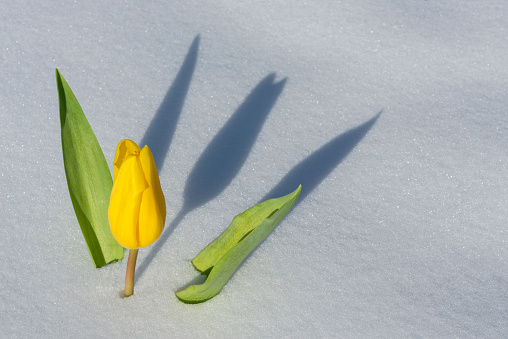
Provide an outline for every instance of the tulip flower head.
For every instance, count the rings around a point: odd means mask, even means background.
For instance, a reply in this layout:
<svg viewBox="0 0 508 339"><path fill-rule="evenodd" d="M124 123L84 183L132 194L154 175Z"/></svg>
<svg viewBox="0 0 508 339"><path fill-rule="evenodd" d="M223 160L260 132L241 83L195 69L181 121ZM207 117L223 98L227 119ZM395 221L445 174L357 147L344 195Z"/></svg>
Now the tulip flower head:
<svg viewBox="0 0 508 339"><path fill-rule="evenodd" d="M117 148L113 165L114 181L109 204L108 214L110 227L113 235L119 244L126 248L133 249L142 248L150 245L158 239L165 225L166 211L165 199L161 187L155 163L150 149L146 145L141 150L138 145L131 140L125 139L120 142Z"/></svg>

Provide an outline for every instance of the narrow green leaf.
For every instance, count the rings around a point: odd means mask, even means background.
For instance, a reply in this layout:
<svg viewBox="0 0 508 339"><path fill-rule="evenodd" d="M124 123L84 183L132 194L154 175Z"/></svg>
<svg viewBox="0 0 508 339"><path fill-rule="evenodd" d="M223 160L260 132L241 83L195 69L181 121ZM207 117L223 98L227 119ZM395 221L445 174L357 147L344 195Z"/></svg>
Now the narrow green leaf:
<svg viewBox="0 0 508 339"><path fill-rule="evenodd" d="M112 186L112 179L106 160L95 135L77 100L68 84L56 68L56 75L59 103L63 157L67 183L72 203L79 223L95 267L100 267L123 258L123 249L112 236L109 225L107 212Z"/></svg>
<svg viewBox="0 0 508 339"><path fill-rule="evenodd" d="M207 300L218 294L242 262L274 229L291 209L300 194L301 185L294 192L282 197L265 201L236 216L228 228L215 240L206 247L194 258L192 262L196 269L204 274L210 272L205 282L200 285L193 285L175 294L182 301L188 303L199 303Z"/></svg>

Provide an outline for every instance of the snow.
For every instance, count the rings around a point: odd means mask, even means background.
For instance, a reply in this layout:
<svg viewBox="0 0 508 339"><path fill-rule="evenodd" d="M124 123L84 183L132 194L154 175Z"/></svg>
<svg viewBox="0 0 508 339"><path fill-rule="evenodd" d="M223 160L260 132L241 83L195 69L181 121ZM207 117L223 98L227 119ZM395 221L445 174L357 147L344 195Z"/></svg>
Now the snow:
<svg viewBox="0 0 508 339"><path fill-rule="evenodd" d="M508 171L508 77L507 56L508 8L504 1L428 1L386 0L291 2L263 1L108 1L66 2L50 0L36 4L26 1L8 2L0 12L1 73L0 90L1 207L0 250L0 332L3 337L185 337L508 337L508 192L506 180ZM166 229L157 243L140 251L134 297L121 299L126 260L95 270L70 203L62 160L55 69L59 68L80 102L111 164L117 143L125 137L152 146L167 203ZM183 304L173 293L199 278L189 261L227 227L232 217L264 199L288 193L303 183L302 195L295 208L243 264L218 296L198 306Z"/></svg>

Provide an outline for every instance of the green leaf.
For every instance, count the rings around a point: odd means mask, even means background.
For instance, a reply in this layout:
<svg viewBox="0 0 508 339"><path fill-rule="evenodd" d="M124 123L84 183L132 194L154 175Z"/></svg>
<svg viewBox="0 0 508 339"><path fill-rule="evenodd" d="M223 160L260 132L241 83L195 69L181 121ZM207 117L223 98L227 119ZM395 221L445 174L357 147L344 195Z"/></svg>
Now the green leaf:
<svg viewBox="0 0 508 339"><path fill-rule="evenodd" d="M56 68L56 75L59 103L63 157L66 176L69 191L74 210L86 242L95 267L100 267L123 258L123 249L114 239L110 230L108 219L108 207L112 186L112 180L108 165L95 135L76 98L68 84Z"/></svg>
<svg viewBox="0 0 508 339"><path fill-rule="evenodd" d="M199 253L192 261L195 268L203 274L209 274L205 282L200 285L192 285L181 291L176 292L176 296L185 303L199 303L207 300L218 294L242 262L274 229L291 209L300 194L301 184L294 192L282 197L265 201L236 216L230 225L222 234Z"/></svg>

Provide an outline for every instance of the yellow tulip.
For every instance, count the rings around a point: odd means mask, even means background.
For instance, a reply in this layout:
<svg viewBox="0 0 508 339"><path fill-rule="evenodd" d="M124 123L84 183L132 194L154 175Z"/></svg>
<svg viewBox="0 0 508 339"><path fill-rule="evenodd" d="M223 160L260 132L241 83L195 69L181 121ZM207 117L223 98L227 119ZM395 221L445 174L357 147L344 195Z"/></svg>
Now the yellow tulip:
<svg viewBox="0 0 508 339"><path fill-rule="evenodd" d="M148 246L158 239L165 225L166 211L165 199L161 187L155 163L150 149L146 145L141 150L138 145L131 140L125 139L118 144L113 165L114 181L109 203L108 214L109 222L112 233L117 242L122 246L130 249L126 272L124 296L129 298L134 292L134 278L138 249Z"/></svg>
<svg viewBox="0 0 508 339"><path fill-rule="evenodd" d="M108 214L110 226L113 235L119 244L126 248L133 249L142 248L150 245L158 239L165 225L166 211L165 199L161 187L155 163L150 149L146 145L141 150L138 145L131 140L125 139L120 142L117 148L113 165L114 181L109 204Z"/></svg>

